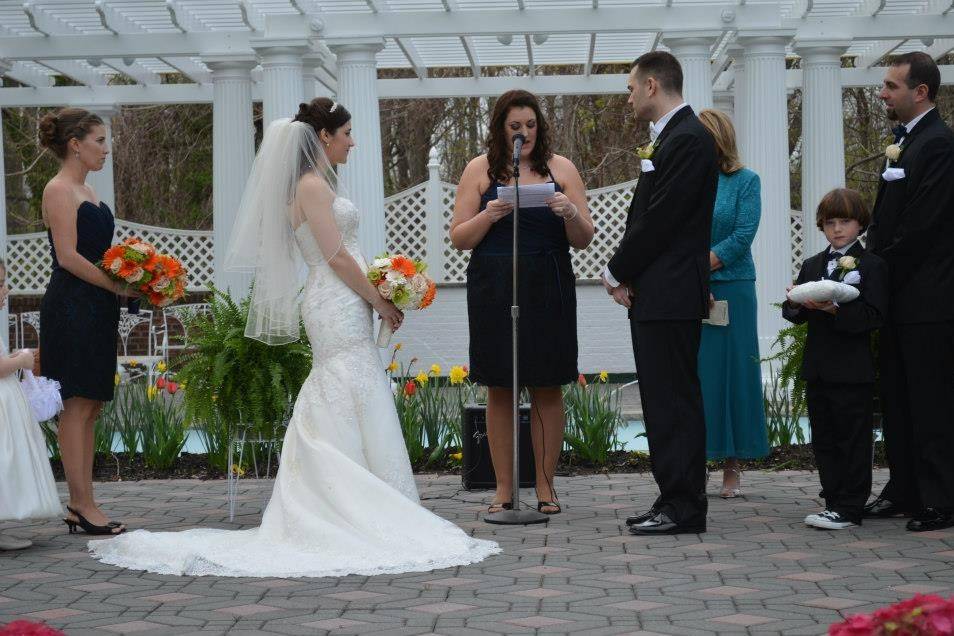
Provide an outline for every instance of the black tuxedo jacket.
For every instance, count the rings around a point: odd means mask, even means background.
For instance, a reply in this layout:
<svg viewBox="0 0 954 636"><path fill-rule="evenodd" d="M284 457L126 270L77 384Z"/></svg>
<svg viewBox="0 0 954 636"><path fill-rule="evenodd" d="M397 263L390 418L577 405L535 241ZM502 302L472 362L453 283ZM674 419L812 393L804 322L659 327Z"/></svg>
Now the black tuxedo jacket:
<svg viewBox="0 0 954 636"><path fill-rule="evenodd" d="M927 113L904 139L902 155L896 165L905 171L905 178L889 182L881 179L867 240L867 248L887 261L890 273L891 320L898 323L942 322L954 320L954 132L944 123L935 109Z"/></svg>
<svg viewBox="0 0 954 636"><path fill-rule="evenodd" d="M855 300L840 305L834 315L820 310L809 310L785 300L782 307L784 318L796 324L808 322L808 334L802 362L801 377L807 381L821 381L854 384L875 382L875 363L871 348L871 333L881 327L888 311L888 269L884 260L864 250L858 242L847 253L859 259L858 268L861 278L858 288L861 294ZM829 248L827 248L804 262L797 279L797 284L826 278Z"/></svg>
<svg viewBox="0 0 954 636"><path fill-rule="evenodd" d="M621 283L629 284L635 295L630 315L633 320L641 321L702 319L708 315L709 255L712 215L718 182L718 167L714 141L689 107L685 106L674 114L658 138L652 161L656 169L641 174L634 192L628 215L624 237L608 265L611 273Z"/></svg>

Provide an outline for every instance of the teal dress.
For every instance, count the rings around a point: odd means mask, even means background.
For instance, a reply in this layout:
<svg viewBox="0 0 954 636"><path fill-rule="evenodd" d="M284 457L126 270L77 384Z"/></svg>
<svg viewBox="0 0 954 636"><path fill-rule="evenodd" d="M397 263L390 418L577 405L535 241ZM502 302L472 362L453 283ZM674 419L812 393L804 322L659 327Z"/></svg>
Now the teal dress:
<svg viewBox="0 0 954 636"><path fill-rule="evenodd" d="M763 401L757 325L756 275L751 249L760 218L760 180L756 173L745 168L728 175L720 173L713 215L711 249L724 265L711 274L710 290L716 300L728 300L729 326L703 325L698 368L703 395L706 425L708 459L737 458L748 459L764 457L769 452Z"/></svg>

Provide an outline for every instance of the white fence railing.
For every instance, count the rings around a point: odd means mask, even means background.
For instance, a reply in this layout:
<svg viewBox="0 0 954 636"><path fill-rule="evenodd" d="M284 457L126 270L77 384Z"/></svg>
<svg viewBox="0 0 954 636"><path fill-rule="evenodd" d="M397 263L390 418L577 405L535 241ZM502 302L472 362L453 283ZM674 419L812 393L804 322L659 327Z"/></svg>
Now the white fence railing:
<svg viewBox="0 0 954 636"><path fill-rule="evenodd" d="M456 250L450 243L449 235L456 185L440 181L436 155L432 153L428 181L387 198L385 202L385 217L387 249L427 261L432 276L440 283L464 282L469 253ZM635 181L588 191L589 208L596 227L595 239L586 250L572 252L574 269L579 280L598 279L604 265L621 239ZM189 231L155 227L117 220L117 238L121 239L135 235L155 244L159 249L177 255L190 272L189 291L206 291L213 274L213 234L209 231ZM15 265L9 269L8 280L12 295L42 295L48 280L51 262L46 233L11 235L8 242L8 260ZM794 279L803 260L803 232L800 212L792 211L790 220L792 273Z"/></svg>

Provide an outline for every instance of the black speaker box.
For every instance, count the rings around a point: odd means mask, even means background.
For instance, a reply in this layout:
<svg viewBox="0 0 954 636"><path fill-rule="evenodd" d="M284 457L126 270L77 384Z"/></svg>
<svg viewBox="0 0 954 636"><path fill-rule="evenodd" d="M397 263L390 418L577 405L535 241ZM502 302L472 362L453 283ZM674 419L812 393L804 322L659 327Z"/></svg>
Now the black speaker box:
<svg viewBox="0 0 954 636"><path fill-rule="evenodd" d="M464 406L462 421L462 485L465 490L476 490L497 488L486 432L486 404L469 404ZM520 488L535 488L535 464L532 449L530 430L530 406L524 403L520 408Z"/></svg>

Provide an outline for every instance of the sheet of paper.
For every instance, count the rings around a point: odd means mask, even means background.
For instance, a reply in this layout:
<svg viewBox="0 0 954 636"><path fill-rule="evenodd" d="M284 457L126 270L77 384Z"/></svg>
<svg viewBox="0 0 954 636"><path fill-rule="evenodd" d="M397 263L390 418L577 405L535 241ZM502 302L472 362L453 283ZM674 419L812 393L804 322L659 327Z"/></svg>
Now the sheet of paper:
<svg viewBox="0 0 954 636"><path fill-rule="evenodd" d="M547 199L552 198L555 194L555 185L552 181L544 184L519 185L520 208L545 207ZM497 189L497 195L498 199L514 204L515 200L516 188L513 186L504 186Z"/></svg>

